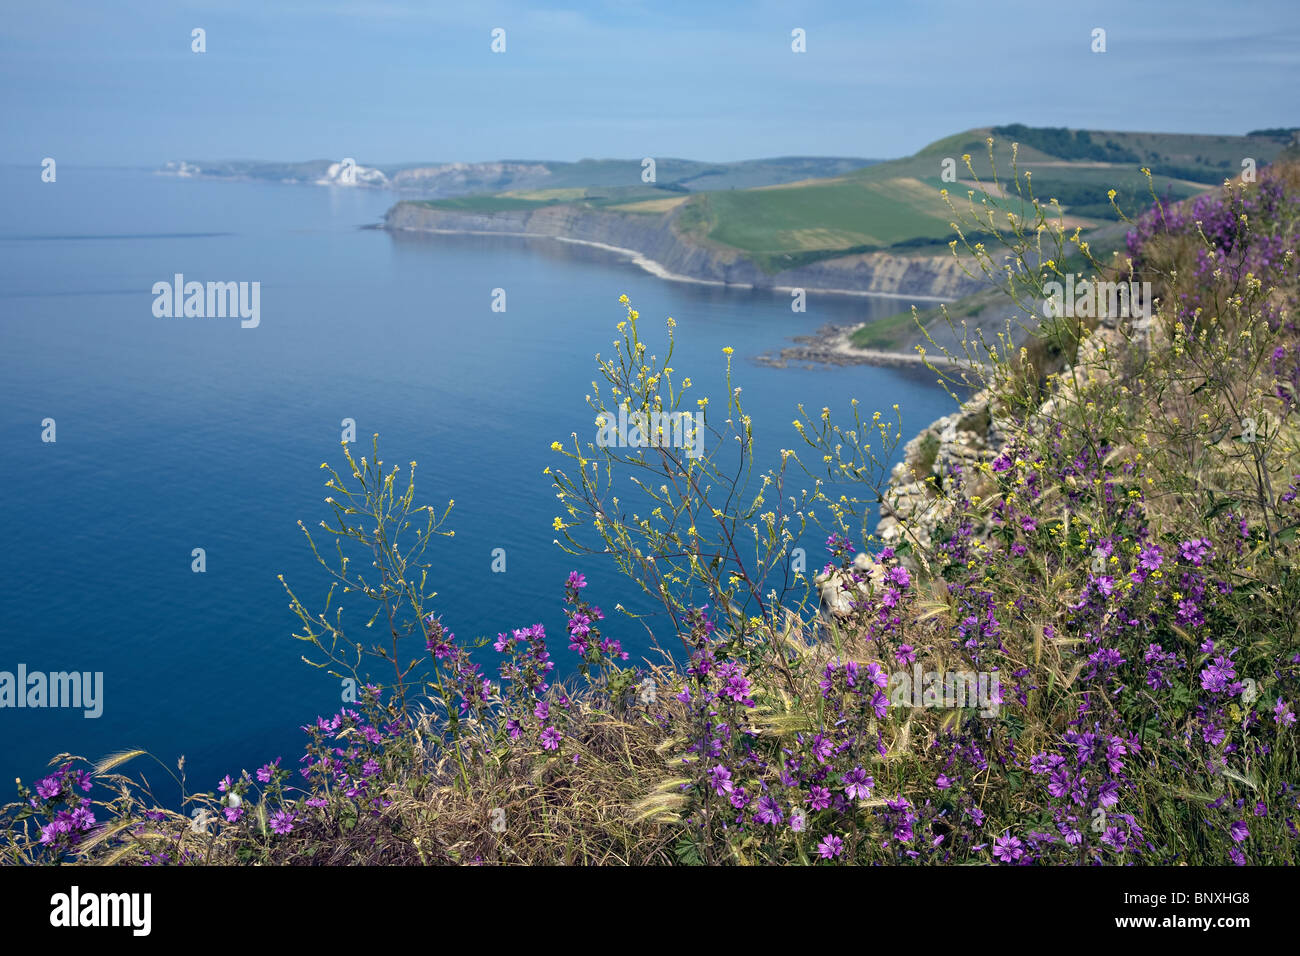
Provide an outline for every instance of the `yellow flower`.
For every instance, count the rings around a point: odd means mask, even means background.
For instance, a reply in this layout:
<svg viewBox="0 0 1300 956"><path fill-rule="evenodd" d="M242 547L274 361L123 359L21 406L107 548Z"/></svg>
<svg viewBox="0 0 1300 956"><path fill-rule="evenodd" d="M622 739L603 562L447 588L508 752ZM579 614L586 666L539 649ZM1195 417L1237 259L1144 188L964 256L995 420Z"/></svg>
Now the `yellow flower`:
<svg viewBox="0 0 1300 956"><path fill-rule="evenodd" d="M733 354L734 350L732 347L728 346L723 348L723 353L727 355Z"/></svg>
<svg viewBox="0 0 1300 956"><path fill-rule="evenodd" d="M562 450L562 445L557 441L553 441L550 447L552 451L558 452Z"/></svg>
<svg viewBox="0 0 1300 956"><path fill-rule="evenodd" d="M626 304L630 301L626 294L621 294L618 301L622 304Z"/></svg>
<svg viewBox="0 0 1300 956"><path fill-rule="evenodd" d="M557 516L553 522L553 526L554 530L558 531L562 530L566 527L561 518Z"/></svg>

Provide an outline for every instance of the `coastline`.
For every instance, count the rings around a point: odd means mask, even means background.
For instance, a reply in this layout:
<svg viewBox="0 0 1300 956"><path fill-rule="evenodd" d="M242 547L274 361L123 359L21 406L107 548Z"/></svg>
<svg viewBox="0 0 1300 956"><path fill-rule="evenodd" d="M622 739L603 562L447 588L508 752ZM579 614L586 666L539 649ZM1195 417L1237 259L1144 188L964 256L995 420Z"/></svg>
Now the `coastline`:
<svg viewBox="0 0 1300 956"><path fill-rule="evenodd" d="M660 280L786 296L801 290L806 294L832 296L845 300L895 300L899 316L915 306L926 309L953 302L984 287L957 262L942 256L903 255L884 251L838 255L769 274L739 249L695 239L679 230L679 213L634 216L558 203L536 209L465 210L404 201L392 206L384 216L382 228L392 232L474 236L507 236L523 239L554 239L569 245L589 248L632 264ZM961 368L970 363L948 359L937 346L933 356L886 348L860 349L851 344L850 334L865 323L856 323L849 328L823 327L813 335L791 336L788 345L753 358L760 363L779 368L792 362L843 366L854 365Z"/></svg>
<svg viewBox="0 0 1300 956"><path fill-rule="evenodd" d="M363 227L405 232L450 235L505 236L518 238L551 240L603 250L629 261L653 276L669 281L737 289L760 289L789 293L800 287L806 292L822 294L944 303L955 302L954 298L920 294L889 293L875 291L817 287L769 286L748 282L733 282L695 277L671 271L667 267L637 250L598 241L564 236L518 231L435 228L422 228L376 224Z"/></svg>
<svg viewBox="0 0 1300 956"><path fill-rule="evenodd" d="M950 358L941 354L863 349L851 345L850 336L863 325L841 326L826 324L812 334L793 337L794 345L756 356L755 361L765 366L783 368L792 363L820 364L837 366L864 365L895 367L926 367L930 365L941 368L962 369L972 367L970 362Z"/></svg>

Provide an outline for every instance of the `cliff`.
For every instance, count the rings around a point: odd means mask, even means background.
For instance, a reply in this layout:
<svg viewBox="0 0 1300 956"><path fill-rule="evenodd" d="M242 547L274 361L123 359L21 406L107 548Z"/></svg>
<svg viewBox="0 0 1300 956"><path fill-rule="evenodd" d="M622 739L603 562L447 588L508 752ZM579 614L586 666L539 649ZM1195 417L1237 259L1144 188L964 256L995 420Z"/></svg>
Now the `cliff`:
<svg viewBox="0 0 1300 956"><path fill-rule="evenodd" d="M951 517L957 500L949 492L956 474L965 477L965 494L987 496L995 492L994 482L980 473L984 465L993 461L1005 449L1010 428L986 387L967 400L958 411L935 421L905 444L902 460L894 466L883 496L876 533L884 545L896 547L907 541L928 549L937 526ZM1111 379L1103 356L1121 352L1127 344L1113 319L1106 318L1080 342L1074 364L1084 378L1103 383ZM1027 425L1032 428L1049 429L1059 403L1074 401L1069 378L1056 379L1047 399ZM991 526L981 519L973 527L975 538L986 538Z"/></svg>
<svg viewBox="0 0 1300 956"><path fill-rule="evenodd" d="M870 253L829 259L768 275L740 251L686 235L677 226L678 210L658 215L615 213L572 204L558 204L529 209L482 212L432 207L420 203L402 202L389 209L384 221L388 230L487 233L551 238L607 246L632 257L646 269L665 278L760 288L803 288L810 291L909 296L951 300L981 288L983 283L966 275L949 253L933 257Z"/></svg>

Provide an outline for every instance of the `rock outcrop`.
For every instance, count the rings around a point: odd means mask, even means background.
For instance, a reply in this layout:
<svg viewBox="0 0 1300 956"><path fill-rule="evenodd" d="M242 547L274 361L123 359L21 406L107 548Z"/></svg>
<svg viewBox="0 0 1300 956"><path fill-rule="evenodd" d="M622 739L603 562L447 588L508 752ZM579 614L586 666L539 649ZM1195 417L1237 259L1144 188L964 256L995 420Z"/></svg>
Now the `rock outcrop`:
<svg viewBox="0 0 1300 956"><path fill-rule="evenodd" d="M836 569L828 573L820 573L814 576L814 583L818 590L822 610L833 618L842 620L850 616L854 609L854 602L868 597L872 588L882 586L884 578L884 568L865 553L860 553L854 558L853 569L856 573L856 578L846 570Z"/></svg>
<svg viewBox="0 0 1300 956"><path fill-rule="evenodd" d="M876 534L886 546L896 547L906 542L923 549L930 547L935 527L951 514L952 501L941 493L956 473L968 477L978 473L981 464L996 457L1004 441L1003 430L993 415L988 390L983 390L964 403L958 412L938 419L905 444L903 459L894 467L882 504Z"/></svg>
<svg viewBox="0 0 1300 956"><path fill-rule="evenodd" d="M887 547L909 542L916 548L929 549L937 526L951 515L955 500L943 493L956 473L966 478L965 495L985 495L992 489L992 481L980 471L981 465L999 456L1009 437L1010 424L1001 418L988 389L983 389L963 404L958 412L938 419L905 444L903 460L894 466L882 503L876 533ZM1129 339L1117 329L1115 319L1105 319L1079 343L1074 366L1089 385L1103 385L1110 380L1112 360L1128 345ZM1061 404L1073 401L1071 376L1059 375L1051 395L1033 417L1039 420L1050 419ZM1164 337L1154 328L1150 340L1159 348ZM987 529L976 527L976 535L982 537Z"/></svg>

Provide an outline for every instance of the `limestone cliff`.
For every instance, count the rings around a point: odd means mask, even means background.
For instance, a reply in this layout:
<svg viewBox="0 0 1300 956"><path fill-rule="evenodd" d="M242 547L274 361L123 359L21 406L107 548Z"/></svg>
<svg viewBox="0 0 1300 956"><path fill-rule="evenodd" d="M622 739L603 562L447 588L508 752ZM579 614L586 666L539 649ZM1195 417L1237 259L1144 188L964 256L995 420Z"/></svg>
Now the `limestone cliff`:
<svg viewBox="0 0 1300 956"><path fill-rule="evenodd" d="M928 549L937 526L951 515L956 500L946 493L958 473L965 479L965 494L987 496L992 490L991 480L980 471L981 465L996 458L1005 446L1012 427L1001 415L987 388L966 401L958 411L937 420L904 445L903 460L895 465L883 497L876 534L886 546L896 546L909 541L915 548ZM1109 374L1101 360L1107 349L1113 355L1126 344L1113 319L1106 319L1080 342L1074 366L1096 382L1105 382ZM1058 404L1074 401L1069 377L1058 377L1050 396L1032 417L1030 424L1042 427L1053 420ZM977 538L986 536L989 528L977 521L973 529Z"/></svg>
<svg viewBox="0 0 1300 956"><path fill-rule="evenodd" d="M922 296L944 299L954 299L980 288L983 283L966 275L949 254L932 257L914 257L875 253L839 257L772 274L766 273L740 251L686 235L677 227L678 210L658 215L609 212L571 204L559 204L530 209L483 212L432 207L420 203L402 202L388 210L384 228L395 230L496 233L545 237L604 245L635 254L646 268L665 277L761 288L802 288L811 290Z"/></svg>

